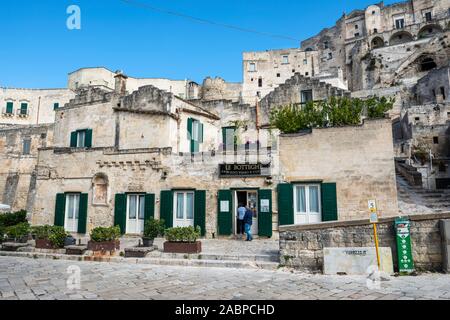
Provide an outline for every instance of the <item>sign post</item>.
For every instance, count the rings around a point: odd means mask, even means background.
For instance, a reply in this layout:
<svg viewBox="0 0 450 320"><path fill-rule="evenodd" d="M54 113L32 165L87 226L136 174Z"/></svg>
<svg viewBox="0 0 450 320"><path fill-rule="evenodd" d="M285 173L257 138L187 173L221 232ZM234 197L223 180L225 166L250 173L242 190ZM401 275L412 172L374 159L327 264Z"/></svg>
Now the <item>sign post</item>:
<svg viewBox="0 0 450 320"><path fill-rule="evenodd" d="M395 226L397 242L398 264L400 273L411 273L415 271L414 263L412 253L412 248L410 230L411 223L408 219L398 218L395 221Z"/></svg>
<svg viewBox="0 0 450 320"><path fill-rule="evenodd" d="M377 260L378 269L381 270L381 264L379 250L379 244L377 232L377 223L379 222L378 217L376 201L375 200L371 200L368 202L368 206L370 211L370 222L373 226L375 243Z"/></svg>

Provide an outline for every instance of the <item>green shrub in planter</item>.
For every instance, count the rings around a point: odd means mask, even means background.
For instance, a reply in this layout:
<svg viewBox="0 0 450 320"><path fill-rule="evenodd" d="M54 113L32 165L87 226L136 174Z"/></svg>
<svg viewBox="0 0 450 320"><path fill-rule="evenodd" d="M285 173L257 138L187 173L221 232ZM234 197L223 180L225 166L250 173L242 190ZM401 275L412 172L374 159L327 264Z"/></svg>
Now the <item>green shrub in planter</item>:
<svg viewBox="0 0 450 320"><path fill-rule="evenodd" d="M153 218L151 218L145 222L144 229L144 238L153 239L157 238L159 236L164 236L165 230L165 221L163 220L157 220Z"/></svg>
<svg viewBox="0 0 450 320"><path fill-rule="evenodd" d="M24 240L28 237L30 229L30 226L28 222L23 222L16 225L7 227L6 230L6 234L9 239L14 239L15 241Z"/></svg>
<svg viewBox="0 0 450 320"><path fill-rule="evenodd" d="M68 235L62 226L57 226L43 225L45 226L35 226L31 228L31 234L35 236L36 240L49 240L54 247L61 248L64 246L65 240Z"/></svg>
<svg viewBox="0 0 450 320"><path fill-rule="evenodd" d="M0 243L4 240L6 232L6 230L4 226L0 225Z"/></svg>
<svg viewBox="0 0 450 320"><path fill-rule="evenodd" d="M195 228L191 226L187 227L179 227L167 229L165 232L165 236L168 241L171 242L194 243L196 242L199 237L200 239L201 233L201 228L198 226Z"/></svg>
<svg viewBox="0 0 450 320"><path fill-rule="evenodd" d="M0 226L7 227L13 226L17 225L21 223L27 222L26 215L27 217L27 211L24 210L11 213L0 214Z"/></svg>
<svg viewBox="0 0 450 320"><path fill-rule="evenodd" d="M96 242L105 242L114 241L120 238L121 234L119 225L114 227L110 227L108 228L102 227L98 227L92 230L90 235L91 239L91 241Z"/></svg>

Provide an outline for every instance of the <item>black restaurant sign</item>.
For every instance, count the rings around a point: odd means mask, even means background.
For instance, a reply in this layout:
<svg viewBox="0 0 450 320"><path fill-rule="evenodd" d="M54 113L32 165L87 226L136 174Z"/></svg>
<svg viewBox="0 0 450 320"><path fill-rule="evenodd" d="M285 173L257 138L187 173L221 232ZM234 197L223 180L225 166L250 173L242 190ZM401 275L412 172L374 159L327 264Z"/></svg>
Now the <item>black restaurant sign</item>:
<svg viewBox="0 0 450 320"><path fill-rule="evenodd" d="M270 176L270 164L255 163L257 164L244 164L234 163L232 164L219 164L219 176L224 178L231 177L259 177Z"/></svg>

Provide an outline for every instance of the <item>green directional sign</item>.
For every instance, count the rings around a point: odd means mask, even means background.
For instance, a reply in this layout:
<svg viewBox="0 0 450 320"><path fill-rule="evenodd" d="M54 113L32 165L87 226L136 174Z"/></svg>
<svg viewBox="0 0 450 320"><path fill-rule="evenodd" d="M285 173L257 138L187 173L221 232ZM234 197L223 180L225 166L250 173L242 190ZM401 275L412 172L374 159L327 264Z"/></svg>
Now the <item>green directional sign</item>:
<svg viewBox="0 0 450 320"><path fill-rule="evenodd" d="M395 219L395 226L397 243L398 265L400 273L411 273L415 271L413 258L412 255L412 248L410 230L411 223L408 219L400 218Z"/></svg>

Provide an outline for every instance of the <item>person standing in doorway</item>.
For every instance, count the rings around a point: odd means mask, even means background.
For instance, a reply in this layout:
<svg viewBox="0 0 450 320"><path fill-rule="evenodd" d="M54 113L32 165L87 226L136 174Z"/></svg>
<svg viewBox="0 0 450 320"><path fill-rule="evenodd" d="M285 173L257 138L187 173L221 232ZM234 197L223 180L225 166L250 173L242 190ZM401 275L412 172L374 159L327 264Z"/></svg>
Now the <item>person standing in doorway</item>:
<svg viewBox="0 0 450 320"><path fill-rule="evenodd" d="M247 237L246 241L252 241L253 239L251 231L252 226L253 222L253 212L251 209L247 208L246 207L246 212L244 217L245 231L246 235L247 233Z"/></svg>
<svg viewBox="0 0 450 320"><path fill-rule="evenodd" d="M246 210L245 206L241 203L240 203L238 208L237 217L237 235L240 236L244 235L244 219L246 211Z"/></svg>

